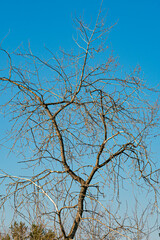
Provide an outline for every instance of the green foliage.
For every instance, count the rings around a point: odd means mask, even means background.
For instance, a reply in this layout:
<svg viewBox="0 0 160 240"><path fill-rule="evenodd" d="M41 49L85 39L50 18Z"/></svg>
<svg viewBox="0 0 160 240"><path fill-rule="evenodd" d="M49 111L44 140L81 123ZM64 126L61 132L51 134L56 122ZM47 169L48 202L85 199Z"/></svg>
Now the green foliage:
<svg viewBox="0 0 160 240"><path fill-rule="evenodd" d="M31 231L29 235L31 237L28 239L33 240L54 240L56 239L55 236L54 232L51 230L50 229L48 230L45 229L42 224L38 225L34 224L32 224Z"/></svg>
<svg viewBox="0 0 160 240"><path fill-rule="evenodd" d="M41 240L44 234L44 229L42 225L37 225L33 223L31 229L31 231L29 235L30 236L30 240Z"/></svg>
<svg viewBox="0 0 160 240"><path fill-rule="evenodd" d="M22 222L18 223L15 221L13 225L11 225L10 230L6 235L0 238L2 240L56 240L56 237L54 232L50 229L47 230L42 224L38 224L32 223L32 224L31 228L27 227L24 222L23 224Z"/></svg>
<svg viewBox="0 0 160 240"><path fill-rule="evenodd" d="M27 239L27 228L24 223L20 222L19 224L16 222L15 221L13 225L11 225L11 234L13 239L16 240L23 240Z"/></svg>
<svg viewBox="0 0 160 240"><path fill-rule="evenodd" d="M50 240L56 240L56 238L55 233L51 230L49 229L45 234L45 238L43 239Z"/></svg>
<svg viewBox="0 0 160 240"><path fill-rule="evenodd" d="M9 235L8 233L6 236L5 234L5 236L0 239L2 240L11 240L10 236Z"/></svg>

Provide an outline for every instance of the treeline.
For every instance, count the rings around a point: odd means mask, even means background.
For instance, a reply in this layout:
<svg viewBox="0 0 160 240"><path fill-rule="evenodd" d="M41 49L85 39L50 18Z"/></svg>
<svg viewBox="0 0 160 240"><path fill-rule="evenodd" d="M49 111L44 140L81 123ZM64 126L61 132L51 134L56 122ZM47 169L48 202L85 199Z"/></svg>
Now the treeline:
<svg viewBox="0 0 160 240"><path fill-rule="evenodd" d="M32 223L31 227L27 227L24 222L23 224L22 222L18 223L15 221L13 225L12 224L8 231L8 232L4 234L0 233L0 240L55 240L57 239L55 233L50 229L46 229L42 224L38 224Z"/></svg>

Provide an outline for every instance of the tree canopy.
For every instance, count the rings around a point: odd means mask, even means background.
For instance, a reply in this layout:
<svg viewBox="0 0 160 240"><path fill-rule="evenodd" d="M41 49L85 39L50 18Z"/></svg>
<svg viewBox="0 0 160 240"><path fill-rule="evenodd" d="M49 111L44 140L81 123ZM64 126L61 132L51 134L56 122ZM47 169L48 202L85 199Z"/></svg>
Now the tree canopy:
<svg viewBox="0 0 160 240"><path fill-rule="evenodd" d="M7 144L10 140L12 144L11 151L18 152L17 161L23 163L28 168L27 177L24 169L19 176L1 170L1 184L7 183L6 194L1 196L1 206L5 206L8 199L12 199L15 213L23 215L29 222L32 217L52 223L54 231L59 239L105 239L113 237L119 238L126 237L131 240L131 233L143 232L144 222L138 220L140 215L130 217L131 211L127 212L125 208L124 191L131 188L140 189L148 196L152 196L150 203L154 207L158 207L159 185L158 165L152 160L150 148L150 141L158 130L159 122L159 101L151 99L159 90L147 87L142 77L139 65L129 73L122 73L118 61L109 50L106 43L109 33L113 26L107 28L100 10L95 25L86 25L82 19L75 19L75 24L77 31L77 35L74 39L75 45L71 51L66 52L61 49L58 55L46 48L46 56L41 57L35 56L29 47L28 51L21 48L11 53L4 49L0 49L7 67L0 71L1 93L7 94L6 103L2 105L4 112L11 120L12 127L10 133L7 133L5 140ZM30 239L38 239L33 237L34 233L38 234L42 229L33 224ZM26 230L21 224L18 228ZM144 212L150 214L144 208ZM135 197L133 192L132 200ZM47 232L48 235L53 233Z"/></svg>

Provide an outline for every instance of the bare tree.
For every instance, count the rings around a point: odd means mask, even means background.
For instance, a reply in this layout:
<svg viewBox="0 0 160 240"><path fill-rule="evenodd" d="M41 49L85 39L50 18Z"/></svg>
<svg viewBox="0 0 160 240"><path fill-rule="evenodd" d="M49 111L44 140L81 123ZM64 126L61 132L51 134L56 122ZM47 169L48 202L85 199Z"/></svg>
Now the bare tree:
<svg viewBox="0 0 160 240"><path fill-rule="evenodd" d="M22 173L18 176L1 171L1 183L7 183L6 194L1 197L1 206L5 205L7 199L13 199L14 208L16 212L29 219L35 214L38 221L46 220L51 222L59 239L78 239L78 235L86 239L111 239L130 238L128 233L136 231L136 225L129 225L131 220L127 214L120 211L121 192L123 188L132 185L154 195L153 203L157 204L157 195L159 181L158 176L158 170L151 158L149 144L155 132L159 122L158 115L159 107L158 102L153 103L150 96L155 90L147 88L141 76L140 66L128 74L121 73L117 58L113 57L106 46L108 35L112 27L106 27L100 11L94 27L86 24L80 19L75 20L78 35L73 39L77 47L67 53L60 49L59 56L47 49L48 58L44 59L34 55L31 50L27 51L19 49L11 54L1 48L1 52L8 63L8 74L6 68L2 69L0 79L2 93L8 94L6 103L2 105L4 110L12 120L12 128L5 140L13 143L11 151L18 151L18 161L27 165L28 176Z"/></svg>

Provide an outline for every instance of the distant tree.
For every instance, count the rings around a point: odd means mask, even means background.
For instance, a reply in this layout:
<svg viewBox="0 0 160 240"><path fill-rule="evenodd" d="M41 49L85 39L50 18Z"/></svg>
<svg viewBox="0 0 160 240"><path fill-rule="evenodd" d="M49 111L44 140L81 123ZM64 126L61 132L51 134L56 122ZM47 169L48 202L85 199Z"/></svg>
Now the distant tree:
<svg viewBox="0 0 160 240"><path fill-rule="evenodd" d="M42 224L38 225L36 224L32 224L32 225L29 235L29 239L32 240L56 240L55 235L55 233L51 230L50 229L48 230L45 229Z"/></svg>
<svg viewBox="0 0 160 240"><path fill-rule="evenodd" d="M112 27L106 27L100 11L95 25L86 25L82 19L76 19L77 36L74 40L79 49L66 52L62 50L58 56L48 49L50 56L46 59L34 55L31 50L27 51L19 49L11 54L1 48L1 52L7 60L7 67L0 70L1 94L7 95L7 100L3 106L4 112L13 120L10 135L7 131L6 141L12 140L13 146L11 150L17 150L19 162L24 162L29 169L27 178L25 173L21 172L20 176L11 175L1 170L1 183L9 182L6 195L1 197L1 205L5 205L7 199L14 199L14 207L30 219L31 211L39 218L43 218L53 223L53 228L59 230L58 238L68 240L80 236L79 239L104 239L111 235L128 236L132 232L137 231L137 226L132 224L131 219L120 207L122 202L123 208L125 201L122 189L129 189L131 185L147 193L152 194L153 206L157 206L158 202L159 181L158 168L151 156L150 141L158 130L159 118L159 102L151 99L152 93L158 91L147 87L141 76L141 70L139 66L128 74L122 73L117 60L108 50L106 40ZM42 239L49 235L53 232L45 233L44 228L40 225L32 225L30 239ZM19 235L24 228L16 225Z"/></svg>
<svg viewBox="0 0 160 240"><path fill-rule="evenodd" d="M11 225L11 235L14 240L23 240L27 239L27 228L24 223L20 222L19 224L16 222L15 221L13 225Z"/></svg>
<svg viewBox="0 0 160 240"><path fill-rule="evenodd" d="M0 239L3 240L11 240L10 236L9 235L9 234L6 235L1 237Z"/></svg>
<svg viewBox="0 0 160 240"><path fill-rule="evenodd" d="M42 224L32 224L31 227L27 227L24 222L23 224L22 222L18 223L15 221L13 225L11 225L10 229L7 234L0 235L0 240L55 240L57 239L54 232L50 229L46 229Z"/></svg>
<svg viewBox="0 0 160 240"><path fill-rule="evenodd" d="M42 225L40 225L32 224L31 231L29 235L31 240L42 240L43 237L45 233L44 234L44 229Z"/></svg>
<svg viewBox="0 0 160 240"><path fill-rule="evenodd" d="M48 230L46 230L44 235L43 240L56 240L57 239L55 233L50 229Z"/></svg>

